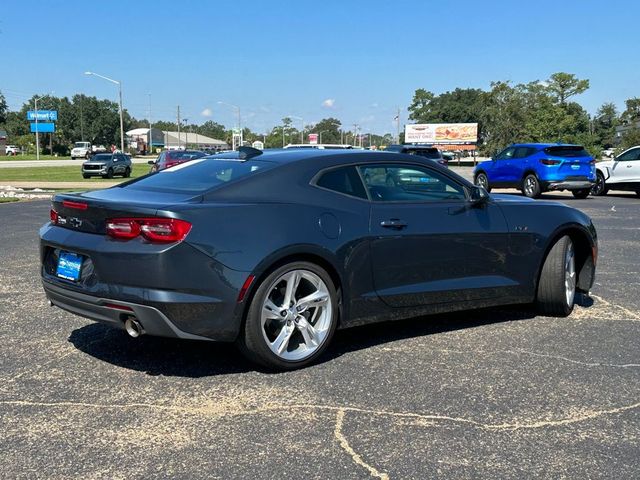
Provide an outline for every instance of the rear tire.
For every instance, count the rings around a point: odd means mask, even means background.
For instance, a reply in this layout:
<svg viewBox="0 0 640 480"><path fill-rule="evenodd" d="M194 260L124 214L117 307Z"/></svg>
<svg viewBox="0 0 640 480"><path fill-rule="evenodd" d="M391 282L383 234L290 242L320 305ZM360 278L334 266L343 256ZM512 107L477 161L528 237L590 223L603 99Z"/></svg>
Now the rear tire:
<svg viewBox="0 0 640 480"><path fill-rule="evenodd" d="M590 193L591 189L584 189L582 190L573 190L572 192L573 196L577 199L584 199L588 197Z"/></svg>
<svg viewBox="0 0 640 480"><path fill-rule="evenodd" d="M274 370L291 370L304 367L312 363L325 351L335 331L338 320L338 296L330 276L324 269L312 263L306 262L293 262L276 269L265 278L257 288L249 306L243 330L238 339L237 343L242 353L253 361ZM301 301L311 295L315 295L318 299ZM287 292L291 289L290 299L287 303Z"/></svg>
<svg viewBox="0 0 640 480"><path fill-rule="evenodd" d="M539 197L541 193L541 187L539 182L537 178L534 174L529 174L524 178L522 186L522 193L526 196L530 198L534 198L534 199Z"/></svg>
<svg viewBox="0 0 640 480"><path fill-rule="evenodd" d="M549 252L545 260L540 277L537 292L537 305L540 313L547 316L564 317L570 315L574 307L577 278L575 263L575 252L570 237L565 235L556 242Z"/></svg>
<svg viewBox="0 0 640 480"><path fill-rule="evenodd" d="M596 182L591 190L591 194L595 196L605 196L608 192L603 174L598 171L596 177Z"/></svg>
<svg viewBox="0 0 640 480"><path fill-rule="evenodd" d="M476 176L474 180L474 184L477 186L480 186L484 188L487 192L491 192L491 188L488 179L487 175L483 172L479 172Z"/></svg>

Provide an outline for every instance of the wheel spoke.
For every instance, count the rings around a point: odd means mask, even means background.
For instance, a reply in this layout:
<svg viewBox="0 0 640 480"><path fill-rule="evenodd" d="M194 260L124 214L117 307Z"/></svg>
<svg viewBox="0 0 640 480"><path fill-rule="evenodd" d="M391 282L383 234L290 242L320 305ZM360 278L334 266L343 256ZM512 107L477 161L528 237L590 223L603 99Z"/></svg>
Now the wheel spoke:
<svg viewBox="0 0 640 480"><path fill-rule="evenodd" d="M318 290L311 294L298 300L297 305L300 312L311 307L319 307L327 303L329 299L329 293Z"/></svg>
<svg viewBox="0 0 640 480"><path fill-rule="evenodd" d="M267 299L263 306L263 314L265 318L272 319L282 319L280 312L282 309L275 305L271 299Z"/></svg>
<svg viewBox="0 0 640 480"><path fill-rule="evenodd" d="M278 354L282 354L287 348L292 334L295 330L294 324L285 324L282 328L275 340L271 343L273 348Z"/></svg>
<svg viewBox="0 0 640 480"><path fill-rule="evenodd" d="M301 279L301 275L298 271L294 271L289 274L286 279L286 289L285 293L284 298L283 308L288 308L291 306L291 302L294 301L295 303L295 294Z"/></svg>
<svg viewBox="0 0 640 480"><path fill-rule="evenodd" d="M297 328L301 333L304 339L305 344L309 347L315 347L318 345L317 336L318 338L318 333L314 327L303 317L299 317L297 324Z"/></svg>

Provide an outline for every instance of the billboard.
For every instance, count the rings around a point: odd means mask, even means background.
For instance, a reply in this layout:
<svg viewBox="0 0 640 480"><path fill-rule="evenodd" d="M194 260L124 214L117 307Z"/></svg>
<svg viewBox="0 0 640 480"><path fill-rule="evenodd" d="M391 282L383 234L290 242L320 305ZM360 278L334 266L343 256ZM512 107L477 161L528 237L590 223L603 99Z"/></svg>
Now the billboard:
<svg viewBox="0 0 640 480"><path fill-rule="evenodd" d="M319 144L318 143L318 134L314 133L309 133L311 134L308 134L309 143L313 145Z"/></svg>
<svg viewBox="0 0 640 480"><path fill-rule="evenodd" d="M478 123L438 123L436 124L413 124L405 126L405 143L421 143L444 144L460 144L477 143Z"/></svg>
<svg viewBox="0 0 640 480"><path fill-rule="evenodd" d="M38 121L58 121L58 112L55 110L39 110L37 111L27 111L27 120L32 121L36 121L36 115Z"/></svg>

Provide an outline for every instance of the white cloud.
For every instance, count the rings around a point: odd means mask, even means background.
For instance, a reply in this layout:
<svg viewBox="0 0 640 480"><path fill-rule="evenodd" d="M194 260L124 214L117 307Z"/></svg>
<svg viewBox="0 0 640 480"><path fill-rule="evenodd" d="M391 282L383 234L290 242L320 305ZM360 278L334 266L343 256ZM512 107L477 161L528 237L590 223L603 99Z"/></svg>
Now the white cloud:
<svg viewBox="0 0 640 480"><path fill-rule="evenodd" d="M322 102L322 106L326 108L333 108L335 104L335 99L329 98Z"/></svg>
<svg viewBox="0 0 640 480"><path fill-rule="evenodd" d="M369 106L372 108L378 108L379 106L380 105L376 102L373 103Z"/></svg>
<svg viewBox="0 0 640 480"><path fill-rule="evenodd" d="M213 114L212 110L209 108L205 108L201 113L202 116L207 117L211 117Z"/></svg>

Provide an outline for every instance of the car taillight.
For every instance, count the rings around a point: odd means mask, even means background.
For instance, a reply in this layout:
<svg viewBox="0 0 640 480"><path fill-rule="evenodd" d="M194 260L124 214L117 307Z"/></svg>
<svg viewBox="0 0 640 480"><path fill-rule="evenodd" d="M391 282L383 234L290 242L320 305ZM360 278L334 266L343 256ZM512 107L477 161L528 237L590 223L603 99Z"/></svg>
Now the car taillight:
<svg viewBox="0 0 640 480"><path fill-rule="evenodd" d="M540 159L540 163L544 164L545 165L558 165L562 162L560 160L546 159Z"/></svg>
<svg viewBox="0 0 640 480"><path fill-rule="evenodd" d="M52 224L57 224L58 222L58 214L53 208L51 209L50 210L50 220Z"/></svg>
<svg viewBox="0 0 640 480"><path fill-rule="evenodd" d="M594 159L592 159L589 163L589 165L593 166L594 165L596 164L596 160Z"/></svg>
<svg viewBox="0 0 640 480"><path fill-rule="evenodd" d="M64 207L74 209L83 210L87 210L88 208L88 204L80 202L76 202L64 200L62 203Z"/></svg>
<svg viewBox="0 0 640 480"><path fill-rule="evenodd" d="M182 241L186 237L190 230L192 225L188 222L180 219L149 217L150 218L120 218L108 219L106 223L106 234L114 238L124 240L129 240L141 236L151 243L169 243Z"/></svg>

